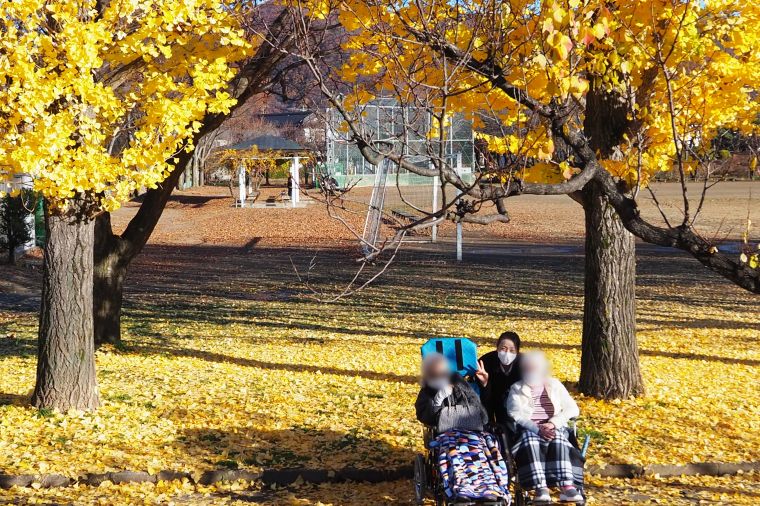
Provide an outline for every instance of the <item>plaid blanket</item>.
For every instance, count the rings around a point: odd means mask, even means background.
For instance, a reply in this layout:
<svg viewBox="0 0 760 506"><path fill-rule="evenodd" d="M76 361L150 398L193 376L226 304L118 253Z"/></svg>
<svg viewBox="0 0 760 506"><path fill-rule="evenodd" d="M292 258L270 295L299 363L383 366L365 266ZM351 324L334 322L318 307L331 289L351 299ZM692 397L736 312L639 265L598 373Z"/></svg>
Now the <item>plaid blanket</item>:
<svg viewBox="0 0 760 506"><path fill-rule="evenodd" d="M491 434L467 431L452 430L440 434L432 445L438 449L438 465L445 493L451 499L463 498L495 501L509 497L509 485L508 468L501 454L496 441Z"/></svg>
<svg viewBox="0 0 760 506"><path fill-rule="evenodd" d="M555 438L549 441L530 431L522 430L517 434L516 441L512 446L511 451L517 465L517 476L522 487L527 490L533 490L541 488L575 485L579 490L583 489L584 483L583 474L584 460L579 451L570 441L567 429L557 431Z"/></svg>

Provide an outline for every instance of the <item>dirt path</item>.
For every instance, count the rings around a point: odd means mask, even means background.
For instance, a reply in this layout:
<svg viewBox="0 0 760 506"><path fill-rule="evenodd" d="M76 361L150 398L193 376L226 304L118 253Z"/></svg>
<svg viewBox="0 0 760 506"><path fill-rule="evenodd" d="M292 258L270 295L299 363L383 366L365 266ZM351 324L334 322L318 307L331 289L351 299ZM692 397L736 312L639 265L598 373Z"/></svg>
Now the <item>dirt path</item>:
<svg viewBox="0 0 760 506"><path fill-rule="evenodd" d="M318 203L305 208L249 209L234 208L228 188L207 187L174 193L150 241L154 244L199 244L241 246L251 245L276 246L344 245L355 241L355 237L345 226L328 216L323 205ZM521 196L509 199L508 207L512 223L485 226L465 225L465 235L470 238L533 242L539 244L581 242L584 234L584 220L582 208L568 196ZM704 236L718 240L739 240L745 230L748 216L755 223L760 223L760 182L725 182L711 188L695 224ZM682 217L680 186L673 183L658 183L653 189L670 223L679 223ZM659 211L648 193L642 193L640 200L643 215L657 225L664 223ZM115 229L123 228L140 205L132 202L113 214ZM363 231L364 214L345 214L353 230ZM689 187L692 212L699 206L700 185L692 183ZM439 229L441 237L451 237L454 233L454 226L448 222ZM281 187L262 188L261 200L280 193ZM760 240L760 228L756 227L749 234L756 240ZM368 192L367 188L356 192Z"/></svg>

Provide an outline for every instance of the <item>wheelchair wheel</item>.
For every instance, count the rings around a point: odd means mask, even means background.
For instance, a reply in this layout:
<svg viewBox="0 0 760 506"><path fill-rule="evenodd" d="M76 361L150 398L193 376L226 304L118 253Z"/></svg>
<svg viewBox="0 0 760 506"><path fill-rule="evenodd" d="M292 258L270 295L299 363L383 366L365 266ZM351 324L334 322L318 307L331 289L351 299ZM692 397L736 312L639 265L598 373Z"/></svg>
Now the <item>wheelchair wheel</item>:
<svg viewBox="0 0 760 506"><path fill-rule="evenodd" d="M516 486L513 496L513 502L514 506L528 506L531 502L523 490Z"/></svg>
<svg viewBox="0 0 760 506"><path fill-rule="evenodd" d="M425 458L422 454L417 454L414 463L414 483L416 504L421 505L423 502L426 494L427 482L425 463Z"/></svg>

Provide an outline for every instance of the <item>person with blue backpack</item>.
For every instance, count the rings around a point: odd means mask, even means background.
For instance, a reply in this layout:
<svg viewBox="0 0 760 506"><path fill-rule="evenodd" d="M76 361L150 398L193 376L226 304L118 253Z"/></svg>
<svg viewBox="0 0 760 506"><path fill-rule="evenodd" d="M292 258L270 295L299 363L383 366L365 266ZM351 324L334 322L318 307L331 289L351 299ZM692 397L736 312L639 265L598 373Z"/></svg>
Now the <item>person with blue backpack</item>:
<svg viewBox="0 0 760 506"><path fill-rule="evenodd" d="M418 395L415 407L418 420L427 426L436 427L439 433L453 429L466 430L481 432L488 421L488 416L480 401L478 394L472 388L459 374L451 372L448 361L444 355L437 353L430 353L422 361L422 387Z"/></svg>
<svg viewBox="0 0 760 506"><path fill-rule="evenodd" d="M450 501L467 500L485 500L499 504L508 504L510 496L508 468L502 456L496 439L485 430L488 420L488 415L473 387L458 372L451 372L453 368L445 354L438 352L430 352L423 357L421 387L415 405L417 419L430 428L434 438L428 445L434 455L434 464L440 476L442 489Z"/></svg>

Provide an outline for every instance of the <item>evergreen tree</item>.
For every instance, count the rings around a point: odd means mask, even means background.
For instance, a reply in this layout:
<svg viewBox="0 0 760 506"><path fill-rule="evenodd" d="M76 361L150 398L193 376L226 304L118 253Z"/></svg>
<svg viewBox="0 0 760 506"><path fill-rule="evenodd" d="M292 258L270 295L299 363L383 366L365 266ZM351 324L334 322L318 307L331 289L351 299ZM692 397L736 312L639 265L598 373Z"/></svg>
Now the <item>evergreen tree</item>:
<svg viewBox="0 0 760 506"><path fill-rule="evenodd" d="M32 237L29 225L26 221L29 215L33 212L35 200L33 192L29 190L23 190L19 195L13 196L6 194L0 202L0 249L6 250L8 255L8 263L15 264L15 250L20 246L30 241Z"/></svg>

